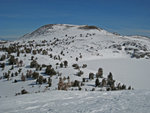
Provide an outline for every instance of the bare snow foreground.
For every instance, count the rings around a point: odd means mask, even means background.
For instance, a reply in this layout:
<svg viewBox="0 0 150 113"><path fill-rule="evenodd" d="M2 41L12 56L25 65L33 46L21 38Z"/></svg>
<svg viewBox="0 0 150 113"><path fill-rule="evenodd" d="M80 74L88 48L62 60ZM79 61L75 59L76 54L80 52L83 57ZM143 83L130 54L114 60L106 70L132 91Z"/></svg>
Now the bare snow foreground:
<svg viewBox="0 0 150 113"><path fill-rule="evenodd" d="M73 91L49 91L45 93L31 94L13 97L3 98L0 99L0 112L3 113L149 113L150 111L150 90L135 90L131 91L121 91L107 92L103 92L95 91L97 92Z"/></svg>

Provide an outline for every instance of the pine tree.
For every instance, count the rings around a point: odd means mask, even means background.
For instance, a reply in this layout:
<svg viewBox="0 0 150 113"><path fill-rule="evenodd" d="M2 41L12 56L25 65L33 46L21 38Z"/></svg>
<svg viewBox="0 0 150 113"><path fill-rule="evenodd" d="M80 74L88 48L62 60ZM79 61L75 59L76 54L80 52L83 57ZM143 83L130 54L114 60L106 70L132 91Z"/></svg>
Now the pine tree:
<svg viewBox="0 0 150 113"><path fill-rule="evenodd" d="M100 85L99 79L97 78L95 82L95 85L96 87Z"/></svg>
<svg viewBox="0 0 150 113"><path fill-rule="evenodd" d="M21 80L24 81L25 81L26 78L25 77L22 72Z"/></svg>
<svg viewBox="0 0 150 113"><path fill-rule="evenodd" d="M60 63L60 68L63 68L63 63Z"/></svg>
<svg viewBox="0 0 150 113"><path fill-rule="evenodd" d="M64 63L65 69L68 65L68 61L64 61Z"/></svg>
<svg viewBox="0 0 150 113"><path fill-rule="evenodd" d="M94 79L94 73L89 73L89 78L90 80Z"/></svg>
<svg viewBox="0 0 150 113"><path fill-rule="evenodd" d="M101 67L100 69L99 67L98 72L96 75L97 78L102 78L103 76L102 77L103 73L103 69Z"/></svg>
<svg viewBox="0 0 150 113"><path fill-rule="evenodd" d="M50 88L52 84L52 80L49 76L48 80L48 84Z"/></svg>
<svg viewBox="0 0 150 113"><path fill-rule="evenodd" d="M50 66L47 66L46 71L45 69L45 73L51 76L56 75L56 71Z"/></svg>

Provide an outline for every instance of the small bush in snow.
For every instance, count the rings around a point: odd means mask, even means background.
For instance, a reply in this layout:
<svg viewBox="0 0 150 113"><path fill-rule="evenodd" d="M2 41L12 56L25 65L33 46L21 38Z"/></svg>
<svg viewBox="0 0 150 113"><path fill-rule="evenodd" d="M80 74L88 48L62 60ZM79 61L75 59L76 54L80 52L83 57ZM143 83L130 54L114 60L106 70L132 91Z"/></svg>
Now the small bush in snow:
<svg viewBox="0 0 150 113"><path fill-rule="evenodd" d="M94 73L89 73L89 78L90 80L94 79Z"/></svg>
<svg viewBox="0 0 150 113"><path fill-rule="evenodd" d="M31 56L31 60L35 59L34 58L34 56Z"/></svg>
<svg viewBox="0 0 150 113"><path fill-rule="evenodd" d="M87 66L87 64L83 64L82 68L86 68Z"/></svg>
<svg viewBox="0 0 150 113"><path fill-rule="evenodd" d="M31 78L32 76L32 71L31 70L27 70L26 77L27 78Z"/></svg>
<svg viewBox="0 0 150 113"><path fill-rule="evenodd" d="M113 80L113 76L111 72L110 72L107 78L107 85L111 86L109 87L114 87L115 80Z"/></svg>
<svg viewBox="0 0 150 113"><path fill-rule="evenodd" d="M80 82L77 80L74 81L72 86L75 87L79 87L80 86Z"/></svg>
<svg viewBox="0 0 150 113"><path fill-rule="evenodd" d="M52 84L52 80L49 76L48 80L48 84L50 88Z"/></svg>
<svg viewBox="0 0 150 113"><path fill-rule="evenodd" d="M11 77L14 77L14 73L11 73Z"/></svg>
<svg viewBox="0 0 150 113"><path fill-rule="evenodd" d="M77 89L80 91L83 89L80 87Z"/></svg>
<svg viewBox="0 0 150 113"><path fill-rule="evenodd" d="M96 87L100 85L99 79L97 78L95 82L95 85Z"/></svg>
<svg viewBox="0 0 150 113"><path fill-rule="evenodd" d="M22 70L23 69L19 68L18 73L20 74Z"/></svg>
<svg viewBox="0 0 150 113"><path fill-rule="evenodd" d="M128 90L131 90L131 86L130 87L129 85Z"/></svg>
<svg viewBox="0 0 150 113"><path fill-rule="evenodd" d="M42 84L43 82L43 76L39 76L37 80L36 79L36 83Z"/></svg>
<svg viewBox="0 0 150 113"><path fill-rule="evenodd" d="M76 57L76 61L78 61L78 57Z"/></svg>
<svg viewBox="0 0 150 113"><path fill-rule="evenodd" d="M45 69L45 74L47 74L51 76L56 75L56 72L51 66L47 66L46 71Z"/></svg>
<svg viewBox="0 0 150 113"><path fill-rule="evenodd" d="M31 53L31 48L25 48L26 53Z"/></svg>
<svg viewBox="0 0 150 113"><path fill-rule="evenodd" d="M122 86L122 90L125 90L126 89L126 85L123 84Z"/></svg>
<svg viewBox="0 0 150 113"><path fill-rule="evenodd" d="M15 78L14 83L17 83L17 80Z"/></svg>
<svg viewBox="0 0 150 113"><path fill-rule="evenodd" d="M64 63L65 69L68 65L68 61L65 60Z"/></svg>
<svg viewBox="0 0 150 113"><path fill-rule="evenodd" d="M3 54L0 59L0 61L4 61L6 58L5 54L4 56Z"/></svg>
<svg viewBox="0 0 150 113"><path fill-rule="evenodd" d="M38 64L36 60L33 60L30 64L30 68L34 68L38 67L39 64Z"/></svg>
<svg viewBox="0 0 150 113"><path fill-rule="evenodd" d="M18 72L15 72L15 76L18 76Z"/></svg>
<svg viewBox="0 0 150 113"><path fill-rule="evenodd" d="M33 55L36 55L37 53L36 49L35 51L34 49L32 52Z"/></svg>
<svg viewBox="0 0 150 113"><path fill-rule="evenodd" d="M80 68L78 64L74 64L71 66L75 68L73 69L79 69Z"/></svg>
<svg viewBox="0 0 150 113"><path fill-rule="evenodd" d="M77 74L77 76L80 76L84 74L84 72L80 70Z"/></svg>
<svg viewBox="0 0 150 113"><path fill-rule="evenodd" d="M101 86L103 87L107 85L105 78L103 79L102 80Z"/></svg>
<svg viewBox="0 0 150 113"><path fill-rule="evenodd" d="M92 88L92 91L95 91L95 88Z"/></svg>
<svg viewBox="0 0 150 113"><path fill-rule="evenodd" d="M15 65L18 61L17 57L16 60L14 56L11 56L9 60L8 61L9 65Z"/></svg>
<svg viewBox="0 0 150 113"><path fill-rule="evenodd" d="M103 73L103 69L101 68L99 68L98 71L98 73L96 73L96 77L98 78L102 78L103 76L102 77Z"/></svg>
<svg viewBox="0 0 150 113"><path fill-rule="evenodd" d="M42 63L42 68L44 68L48 66L44 64L43 65Z"/></svg>
<svg viewBox="0 0 150 113"><path fill-rule="evenodd" d="M42 53L42 55L48 55L48 52L45 50L43 50Z"/></svg>
<svg viewBox="0 0 150 113"><path fill-rule="evenodd" d="M82 82L85 82L85 78L82 78Z"/></svg>
<svg viewBox="0 0 150 113"><path fill-rule="evenodd" d="M27 79L25 77L22 72L21 80L24 81Z"/></svg>
<svg viewBox="0 0 150 113"><path fill-rule="evenodd" d="M32 74L32 78L35 79L37 79L39 77L39 73L37 72L33 72Z"/></svg>
<svg viewBox="0 0 150 113"><path fill-rule="evenodd" d="M24 88L22 91L21 89L21 94L27 94L28 93Z"/></svg>
<svg viewBox="0 0 150 113"><path fill-rule="evenodd" d="M106 91L110 91L111 90L109 86L107 89L106 87Z"/></svg>
<svg viewBox="0 0 150 113"><path fill-rule="evenodd" d="M63 63L60 63L60 68L63 68Z"/></svg>
<svg viewBox="0 0 150 113"><path fill-rule="evenodd" d="M5 67L5 63L0 63L0 68L4 69Z"/></svg>
<svg viewBox="0 0 150 113"><path fill-rule="evenodd" d="M17 52L17 57L21 56L20 55L20 52L18 50Z"/></svg>
<svg viewBox="0 0 150 113"><path fill-rule="evenodd" d="M9 79L10 76L9 73L5 72L3 75L3 77Z"/></svg>

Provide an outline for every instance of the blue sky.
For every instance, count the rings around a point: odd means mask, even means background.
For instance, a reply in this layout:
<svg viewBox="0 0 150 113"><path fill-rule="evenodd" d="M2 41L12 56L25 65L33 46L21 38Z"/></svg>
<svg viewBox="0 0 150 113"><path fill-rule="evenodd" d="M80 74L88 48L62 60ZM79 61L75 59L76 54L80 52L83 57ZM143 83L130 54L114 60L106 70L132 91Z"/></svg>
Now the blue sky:
<svg viewBox="0 0 150 113"><path fill-rule="evenodd" d="M150 0L0 0L0 38L9 39L14 39L19 37L27 33L31 32L41 26L47 24L71 24L84 25L82 24L91 25L95 25L111 32L117 32L123 35L140 35L149 36L150 38Z"/></svg>

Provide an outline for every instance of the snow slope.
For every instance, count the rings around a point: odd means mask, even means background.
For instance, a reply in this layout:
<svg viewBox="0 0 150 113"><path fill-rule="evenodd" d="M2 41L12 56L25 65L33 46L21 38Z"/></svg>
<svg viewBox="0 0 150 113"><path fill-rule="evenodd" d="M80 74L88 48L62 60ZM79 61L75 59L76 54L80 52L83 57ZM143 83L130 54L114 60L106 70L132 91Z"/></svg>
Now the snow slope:
<svg viewBox="0 0 150 113"><path fill-rule="evenodd" d="M19 96L15 97L4 98L0 99L0 112L3 113L149 113L150 107L150 90L134 90L132 91L121 91L107 92L103 92L95 91L97 92L73 91L49 91L45 93L32 94Z"/></svg>
<svg viewBox="0 0 150 113"><path fill-rule="evenodd" d="M20 68L22 69L22 73L21 73L16 77L10 77L10 80L4 79L0 80L0 97L14 96L17 92L18 94L23 88L27 89L31 94L36 92L45 90L46 84L40 85L36 85L34 80L28 80L24 82L20 81L21 79L21 74L26 74L27 70L35 71L35 68L29 68L31 60L31 56L34 56L34 58L37 58L37 62L41 65L44 64L48 65L52 65L54 69L58 72L62 73L62 77L70 77L71 81L77 80L82 81L82 78L88 78L90 72L96 73L99 67L103 68L104 72L104 77L107 77L108 73L111 72L117 81L125 84L130 85L136 89L149 89L149 85L150 75L150 71L148 67L150 66L150 39L145 37L137 36L121 36L116 34L110 33L100 28L93 26L79 25L57 24L49 24L43 26L31 33L29 33L18 40L11 42L0 44L0 47L7 47L11 45L15 45L22 46L19 50L25 50L24 45L27 48L31 47L33 51L39 49L44 49L48 51L48 55L37 54L35 55L31 52L30 54L20 53L20 56L18 58L16 53L11 53L18 59L23 61L23 67L19 67L15 66L14 70L10 70L12 66L10 65L6 65L4 70L0 69L0 77L2 77L5 72L11 71L11 73L15 73ZM73 69L72 65L76 63L82 66L83 64L87 64L87 68L81 70L85 73L81 77L75 76L78 71ZM53 90L57 88L58 81L59 79L58 75L53 77L52 76L53 81L52 86L49 90ZM59 64L65 60L69 61L68 62L68 68L61 68L55 64L57 63ZM95 82L95 79L86 84L86 88L92 89L92 87L89 88L88 86L94 86ZM54 60L54 58L50 58L49 54L53 54L53 57L60 55L61 60ZM44 74L45 68L38 72L47 79L49 76ZM8 53L4 51L0 51L0 56ZM8 58L4 61L0 61L0 63L8 63ZM19 81L18 83L13 83L15 79ZM76 57L78 57L80 61L76 61ZM60 54L63 50L64 55ZM35 46L39 44L41 46ZM82 58L79 57L82 56Z"/></svg>
<svg viewBox="0 0 150 113"><path fill-rule="evenodd" d="M81 80L81 82L83 77L88 78L88 74L91 72L96 73L98 68L101 67L103 67L104 73L104 78L105 76L106 78L110 71L118 82L124 83L128 86L130 86L130 85L136 89L149 89L150 87L148 87L150 84L150 77L149 79L150 72L149 68L150 64L150 61L145 59L138 60L136 59L132 59L121 58L117 59L100 59L88 60L82 61L84 60L77 62L81 65L82 64L86 64L88 65L87 68L81 70L85 72L84 73L81 78L74 75L76 72L73 68L72 70L70 65L69 69L60 69L59 72L62 73L62 76L70 76L71 80L76 80L74 79ZM35 80L29 80L25 82L11 83L16 79L15 77L11 79L13 80L8 81L5 79L0 80L0 96L3 97L9 96L7 97L13 96L17 93L18 93L24 88L31 93L37 92L40 91L44 91L45 89L46 84L40 85L35 85ZM53 80L53 86L49 89L51 90L55 90L53 89L57 88L58 79L54 79L57 77L54 77ZM95 82L94 80L91 82L87 83L87 85L93 85L94 87ZM18 77L18 80L20 80L20 77ZM89 88L91 90L92 88L93 87ZM87 87L86 85L85 89Z"/></svg>
<svg viewBox="0 0 150 113"><path fill-rule="evenodd" d="M19 67L15 65L13 70L11 70L12 65L8 65L8 59L3 60L5 61L0 61L0 63L5 63L6 65L4 69L0 68L0 113L35 113L33 112L41 113L45 112L50 113L69 113L74 112L97 113L101 112L106 113L142 113L149 113L150 107L150 69L149 71L150 63L150 39L145 37L137 36L121 36L117 34L110 33L100 28L93 26L82 25L54 24L49 24L41 27L31 33L26 34L18 40L11 42L0 42L0 48L12 46L14 47L18 46L20 51L24 51L27 47L32 49L31 53L20 53L19 58L16 53L10 53L23 62L23 66ZM21 81L22 72L25 76L28 70L39 72L40 75L47 79L50 76L45 74L45 69L47 68L42 68L42 70L38 71L34 68L30 68L31 56L34 56L34 59L37 59L38 64L52 65L52 66L57 72L61 73L62 78L70 76L70 81L79 80L81 83L83 78L87 78L88 82L85 82L83 87L82 85L82 91L78 91L78 86L71 92L72 88L68 89L70 91L58 91L58 82L60 77L58 74L52 77L52 86L47 88L48 84L47 83L41 84L43 85L36 84L36 80L32 79L27 79L25 82ZM96 76L93 80L89 80L89 73L94 73L95 75L100 67L103 68L103 75L106 79L110 71L111 73L112 71L113 77L116 81L115 84L117 85L119 83L127 85L127 87L131 85L135 90L115 91L107 92L105 88L95 87ZM10 77L9 80L3 77L3 73L10 71L10 74L17 72L20 68L22 69L21 73L16 76ZM77 76L79 70L75 70L72 66L73 64L77 64L81 67L79 69L84 72L81 77ZM21 89L26 89L30 94L24 95L15 96L16 93L20 93ZM59 64L66 60L68 61L68 66L65 68L60 68ZM0 57L9 53L1 50L0 53ZM37 50L37 49L41 51L41 53L33 54L33 50ZM42 55L42 50L45 50L49 53L46 55ZM83 64L87 64L87 68L82 68ZM60 60L54 58L60 56ZM18 81L17 83L14 83L14 79ZM50 54L53 54L52 58L50 58ZM92 92L93 87L96 91ZM99 79L101 83L102 79ZM78 61L75 60L78 58Z"/></svg>
<svg viewBox="0 0 150 113"><path fill-rule="evenodd" d="M89 70L93 72L97 72L97 69L94 67L103 67L104 73L105 77L106 76L110 73L108 72L112 72L115 79L123 83L125 83L129 85L134 86L135 89L150 89L149 85L150 87L150 72L149 68L150 64L150 60L144 59L136 59L124 58L106 59L97 59L93 58L85 61L81 61L80 64L86 63L88 66L85 72L87 72L86 74L88 74L88 69Z"/></svg>
<svg viewBox="0 0 150 113"><path fill-rule="evenodd" d="M75 52L76 54L81 53L85 54L85 56L93 55L102 57L106 58L107 57L111 58L114 57L132 57L141 58L139 57L146 58L150 58L150 39L145 37L139 36L121 36L116 34L110 33L102 29L95 26L78 25L60 24L49 24L41 27L33 32L26 35L20 38L20 41L24 40L25 41L30 40L34 40L39 43L42 40L52 41L56 41L55 38L59 40L56 42L57 46L53 48L56 53L59 49L63 50L65 49L70 52L71 56Z"/></svg>

